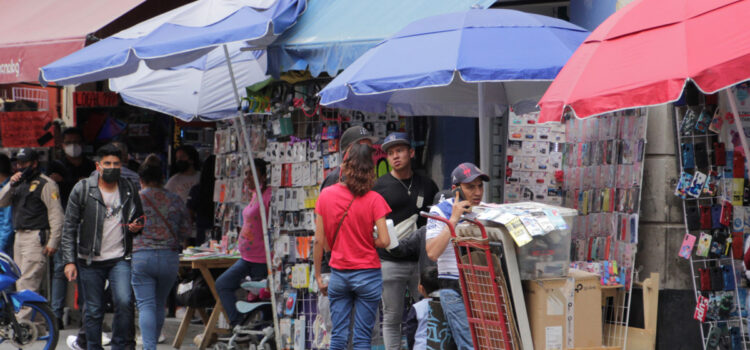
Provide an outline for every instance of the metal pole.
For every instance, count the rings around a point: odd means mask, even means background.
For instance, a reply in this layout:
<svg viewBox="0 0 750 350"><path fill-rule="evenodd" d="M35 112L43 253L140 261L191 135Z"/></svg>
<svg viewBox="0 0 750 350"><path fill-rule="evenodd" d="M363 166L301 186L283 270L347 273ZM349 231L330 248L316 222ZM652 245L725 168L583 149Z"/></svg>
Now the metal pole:
<svg viewBox="0 0 750 350"><path fill-rule="evenodd" d="M737 107L736 97L731 88L724 89L724 92L728 99L733 116L736 128L739 133L742 148L744 152L745 162L745 168L750 174L750 166L748 162L750 155L747 138L742 127Z"/></svg>
<svg viewBox="0 0 750 350"><path fill-rule="evenodd" d="M227 46L222 44L224 52L237 105L237 118L241 127L245 149L248 154L250 166L259 206L264 242L264 248L266 256L267 266L272 266L272 261L270 251L270 240L268 236L268 221L266 215L265 203L263 201L263 196L259 182L256 168L254 164L251 145L241 108L241 101ZM273 311L274 334L277 346L280 347L282 343L281 340L278 317L276 310L276 291L273 290L274 283L272 269L268 267L268 278L269 290L271 290L271 303Z"/></svg>
<svg viewBox="0 0 750 350"><path fill-rule="evenodd" d="M485 83L480 82L477 89L478 97L479 140L480 150L480 162L479 166L482 171L487 174L491 174L490 149L491 138L490 127L490 116L487 116L485 102ZM483 192L483 201L489 202L490 198L490 189L488 185Z"/></svg>

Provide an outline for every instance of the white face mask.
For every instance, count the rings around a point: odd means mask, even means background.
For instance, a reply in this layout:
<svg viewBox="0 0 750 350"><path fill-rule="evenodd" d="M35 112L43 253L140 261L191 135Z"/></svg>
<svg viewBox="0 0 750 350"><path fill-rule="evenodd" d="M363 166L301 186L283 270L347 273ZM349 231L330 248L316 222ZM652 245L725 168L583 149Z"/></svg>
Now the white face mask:
<svg viewBox="0 0 750 350"><path fill-rule="evenodd" d="M82 146L78 144L67 144L69 145L64 145L64 149L63 147L64 152L67 156L75 158L76 157L80 156L82 152Z"/></svg>

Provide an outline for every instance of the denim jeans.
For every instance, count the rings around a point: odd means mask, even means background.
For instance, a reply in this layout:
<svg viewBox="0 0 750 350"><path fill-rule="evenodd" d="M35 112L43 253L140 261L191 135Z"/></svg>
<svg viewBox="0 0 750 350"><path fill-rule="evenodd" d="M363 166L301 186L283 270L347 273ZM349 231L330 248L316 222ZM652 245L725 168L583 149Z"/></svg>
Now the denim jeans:
<svg viewBox="0 0 750 350"><path fill-rule="evenodd" d="M157 348L158 339L165 320L165 311L167 298L177 278L179 263L179 253L172 250L161 249L157 250L142 250L134 252L132 256L132 284L139 313L139 322L144 350L153 350Z"/></svg>
<svg viewBox="0 0 750 350"><path fill-rule="evenodd" d="M127 260L121 260L112 266L102 266L79 264L79 276L82 286L85 291L84 295L85 305L84 321L87 347L88 350L102 350L101 340L102 332L102 323L104 315L104 304L103 297L105 289L105 280L110 282L114 306L114 314L112 328L112 337L111 346L113 350L134 349L135 343L133 335L133 315L131 277L131 263Z"/></svg>
<svg viewBox="0 0 750 350"><path fill-rule="evenodd" d="M332 325L330 349L346 350L349 333L350 313L354 309L354 321L352 341L354 350L371 349L372 333L378 308L382 293L382 276L381 269L342 270L332 269L328 287L328 292L330 303Z"/></svg>
<svg viewBox="0 0 750 350"><path fill-rule="evenodd" d="M417 262L403 261L398 262L388 261L381 261L382 268L383 282L382 303L383 301L383 336L386 350L397 350L401 349L402 334L401 329L403 318L405 292L408 286L410 298L415 302L418 301L419 294L418 287L419 278Z"/></svg>
<svg viewBox="0 0 750 350"><path fill-rule="evenodd" d="M64 265L62 258L62 251L57 251L53 258L53 270L51 282L50 301L50 307L57 318L62 319L68 281L64 274Z"/></svg>
<svg viewBox="0 0 750 350"><path fill-rule="evenodd" d="M267 277L268 269L266 264L250 262L240 259L228 269L222 273L216 281L215 286L221 302L222 306L226 312L232 327L238 324L241 320L241 315L236 308L236 292L245 277L250 275L253 280L259 280Z"/></svg>
<svg viewBox="0 0 750 350"><path fill-rule="evenodd" d="M454 340L459 350L470 350L474 349L471 333L468 322L467 314L462 296L456 291L452 289L440 289L439 293L440 297L440 303L442 307L444 315L448 322L448 325Z"/></svg>

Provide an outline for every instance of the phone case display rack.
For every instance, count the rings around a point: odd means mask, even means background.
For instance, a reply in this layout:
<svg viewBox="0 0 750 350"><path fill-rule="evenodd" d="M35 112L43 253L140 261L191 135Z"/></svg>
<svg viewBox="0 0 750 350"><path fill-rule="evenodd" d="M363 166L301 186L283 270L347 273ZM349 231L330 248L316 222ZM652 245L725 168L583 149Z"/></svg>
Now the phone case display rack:
<svg viewBox="0 0 750 350"><path fill-rule="evenodd" d="M613 289L614 293L605 301L603 345L626 348L627 332L630 310L634 260L637 248L638 234L638 220L647 119L646 109L632 109L580 120L572 116L565 116L565 143L560 145L563 150L564 184L564 206L579 210L573 225L571 248L571 267L600 274L603 289Z"/></svg>
<svg viewBox="0 0 750 350"><path fill-rule="evenodd" d="M694 316L700 323L699 327L704 349L748 349L746 323L747 311L745 303L747 291L741 284L745 278L740 277L744 269L742 265L743 243L750 228L747 221L750 216L750 206L743 206L746 181L744 157L733 149L731 139L739 137L732 119L726 119L715 105L708 105L703 98L699 105L674 107L675 123L679 148L679 155L681 174L674 194L682 198L685 227L685 236L678 256L689 260L697 305Z"/></svg>
<svg viewBox="0 0 750 350"><path fill-rule="evenodd" d="M562 191L563 147L565 143L565 125L561 123L535 124L539 116L538 110L517 114L512 108L509 112L507 130L507 163L504 174L500 174L500 178L505 178L505 184L503 192L504 203L511 203L525 201L532 201L561 206L563 200Z"/></svg>

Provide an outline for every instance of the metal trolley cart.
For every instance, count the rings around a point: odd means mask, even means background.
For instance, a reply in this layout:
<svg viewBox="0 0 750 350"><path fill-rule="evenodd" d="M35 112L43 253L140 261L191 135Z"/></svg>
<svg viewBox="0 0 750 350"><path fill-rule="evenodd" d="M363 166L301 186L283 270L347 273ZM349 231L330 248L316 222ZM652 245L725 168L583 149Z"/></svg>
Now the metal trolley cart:
<svg viewBox="0 0 750 350"><path fill-rule="evenodd" d="M457 237L455 229L448 219L422 212L422 216L443 222L449 227L459 272L460 284L469 324L475 349L520 349L518 332L512 310L508 289L498 257L492 254L488 237L484 225L475 220L464 218L464 221L477 226L482 235L482 239L463 237Z"/></svg>

